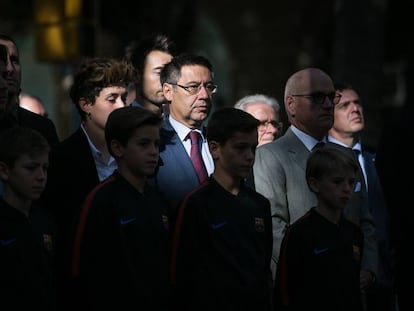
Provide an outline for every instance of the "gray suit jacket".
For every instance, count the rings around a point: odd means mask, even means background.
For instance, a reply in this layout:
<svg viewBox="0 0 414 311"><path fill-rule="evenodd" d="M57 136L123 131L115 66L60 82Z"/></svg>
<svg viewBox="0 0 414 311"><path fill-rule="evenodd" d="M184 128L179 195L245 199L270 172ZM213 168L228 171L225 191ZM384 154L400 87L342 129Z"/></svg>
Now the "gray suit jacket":
<svg viewBox="0 0 414 311"><path fill-rule="evenodd" d="M286 226L294 222L303 215L312 207L317 205L317 200L316 196L309 188L306 181L306 162L310 152L295 134L294 135L290 127L281 138L257 148L253 173L256 190L270 200L272 217L273 235L272 271L274 276L279 255L280 245L286 229ZM363 268L376 273L377 261L377 251L376 242L374 238L375 232L372 218L366 205L362 203L364 199L356 192L351 201L356 200L359 204L351 208L353 202L347 205L345 214L349 214L350 218L355 222L360 225L366 237L367 245L363 254Z"/></svg>
<svg viewBox="0 0 414 311"><path fill-rule="evenodd" d="M273 234L272 271L275 277L276 265L278 260L280 247L287 225L292 223L302 216L312 207L317 205L317 199L314 193L310 191L306 181L305 175L306 163L309 152L305 146L289 128L283 136L273 142L260 146L256 151L256 157L253 170L255 186L257 191L269 199L271 203Z"/></svg>

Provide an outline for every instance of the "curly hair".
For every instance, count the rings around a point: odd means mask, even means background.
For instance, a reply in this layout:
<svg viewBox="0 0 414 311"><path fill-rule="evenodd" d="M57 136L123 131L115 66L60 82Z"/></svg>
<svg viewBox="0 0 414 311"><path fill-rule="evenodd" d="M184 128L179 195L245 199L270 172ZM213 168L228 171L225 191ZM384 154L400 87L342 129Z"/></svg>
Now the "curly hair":
<svg viewBox="0 0 414 311"><path fill-rule="evenodd" d="M79 102L82 98L94 104L96 98L100 93L103 88L114 86L121 86L126 88L133 81L135 73L132 64L125 60L120 60L112 58L105 58L97 57L95 58L85 59L80 66L77 72L75 73L73 83L70 90L70 97L73 103L76 107L82 119L86 117L85 112L79 107Z"/></svg>

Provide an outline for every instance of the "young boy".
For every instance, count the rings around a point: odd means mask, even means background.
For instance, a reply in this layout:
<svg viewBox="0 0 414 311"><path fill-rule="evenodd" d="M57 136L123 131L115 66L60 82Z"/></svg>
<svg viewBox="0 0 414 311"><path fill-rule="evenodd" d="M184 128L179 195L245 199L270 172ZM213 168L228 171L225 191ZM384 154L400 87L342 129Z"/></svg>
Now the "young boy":
<svg viewBox="0 0 414 311"><path fill-rule="evenodd" d="M0 176L5 190L0 200L0 293L1 309L8 310L55 310L55 295L52 268L54 233L54 224L46 211L39 206L34 206L33 202L39 198L46 184L47 176L49 145L45 138L35 130L23 127L13 127L3 131L0 135Z"/></svg>
<svg viewBox="0 0 414 311"><path fill-rule="evenodd" d="M361 262L363 239L360 227L344 218L342 213L345 206L352 195L358 170L358 166L355 159L345 151L332 147L325 147L314 150L307 159L306 175L308 186L317 195L318 205L312 208L303 216L288 227L282 242L276 277L276 301L289 310L318 310L355 311L362 310L359 281ZM281 306L278 310L284 310Z"/></svg>
<svg viewBox="0 0 414 311"><path fill-rule="evenodd" d="M272 234L270 210L270 203L266 198L244 185L243 181L250 174L255 158L255 151L258 143L257 128L260 122L247 112L234 108L223 108L212 114L207 127L207 137L210 151L214 160L215 169L208 181L202 184L186 197L179 209L173 241L172 272L172 281L176 284L178 306L183 310L271 310L271 278L270 265L272 246Z"/></svg>
<svg viewBox="0 0 414 311"><path fill-rule="evenodd" d="M118 168L107 180L102 182L90 192L80 214L73 253L72 274L79 287L82 304L77 308L84 310L167 310L169 279L169 237L167 205L158 192L146 185L147 177L153 173L158 163L159 153L159 130L162 120L150 111L131 106L127 106L110 112L105 129L105 138L110 153L117 160Z"/></svg>

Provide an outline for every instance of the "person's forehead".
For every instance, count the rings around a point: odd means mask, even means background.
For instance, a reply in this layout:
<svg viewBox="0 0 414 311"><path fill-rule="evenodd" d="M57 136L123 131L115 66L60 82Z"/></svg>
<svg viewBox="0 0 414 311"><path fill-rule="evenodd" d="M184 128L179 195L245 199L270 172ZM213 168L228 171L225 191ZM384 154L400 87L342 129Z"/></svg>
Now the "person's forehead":
<svg viewBox="0 0 414 311"><path fill-rule="evenodd" d="M341 99L342 102L344 98L348 98L350 97L355 98L359 98L358 94L353 90L349 89L346 89L340 92L342 96Z"/></svg>
<svg viewBox="0 0 414 311"><path fill-rule="evenodd" d="M171 61L172 57L173 56L165 52L157 50L153 50L148 53L145 60L147 64L160 65L164 66L167 63Z"/></svg>
<svg viewBox="0 0 414 311"><path fill-rule="evenodd" d="M270 115L274 116L276 115L274 109L270 106L262 102L253 102L255 103L250 103L246 108L246 112L248 112L254 115Z"/></svg>
<svg viewBox="0 0 414 311"><path fill-rule="evenodd" d="M181 69L181 78L185 78L185 80L196 81L201 78L201 79L205 79L206 78L211 79L212 75L210 71L207 67L200 65L183 65Z"/></svg>
<svg viewBox="0 0 414 311"><path fill-rule="evenodd" d="M6 40L2 39L0 39L0 44L1 44L7 47L8 53L14 55L18 55L18 51L16 45L11 41Z"/></svg>

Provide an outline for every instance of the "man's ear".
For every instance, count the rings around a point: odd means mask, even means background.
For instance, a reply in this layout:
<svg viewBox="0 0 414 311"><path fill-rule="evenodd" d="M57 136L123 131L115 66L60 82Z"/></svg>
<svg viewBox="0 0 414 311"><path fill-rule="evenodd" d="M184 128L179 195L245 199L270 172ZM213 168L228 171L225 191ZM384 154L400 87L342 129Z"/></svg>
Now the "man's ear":
<svg viewBox="0 0 414 311"><path fill-rule="evenodd" d="M3 180L7 180L8 178L9 173L9 169L8 165L4 162L1 162L0 160L0 179Z"/></svg>
<svg viewBox="0 0 414 311"><path fill-rule="evenodd" d="M168 83L164 83L162 87L163 89L163 94L166 100L170 102L172 101L173 93L174 92L173 88L174 86Z"/></svg>
<svg viewBox="0 0 414 311"><path fill-rule="evenodd" d="M295 116L296 114L296 103L293 97L291 96L287 96L285 100L285 106L287 110L289 116Z"/></svg>
<svg viewBox="0 0 414 311"><path fill-rule="evenodd" d="M220 158L220 145L217 141L211 140L208 142L209 149L212 156L213 160L216 160Z"/></svg>

